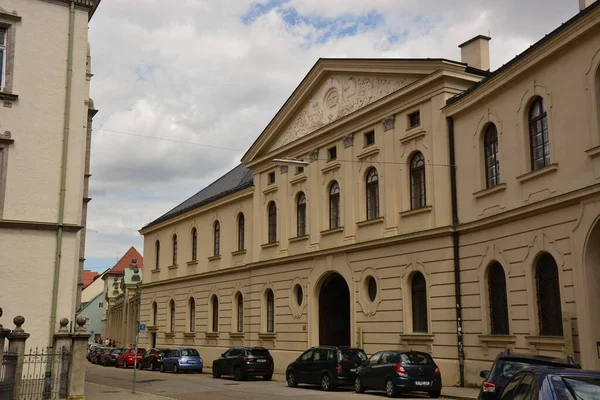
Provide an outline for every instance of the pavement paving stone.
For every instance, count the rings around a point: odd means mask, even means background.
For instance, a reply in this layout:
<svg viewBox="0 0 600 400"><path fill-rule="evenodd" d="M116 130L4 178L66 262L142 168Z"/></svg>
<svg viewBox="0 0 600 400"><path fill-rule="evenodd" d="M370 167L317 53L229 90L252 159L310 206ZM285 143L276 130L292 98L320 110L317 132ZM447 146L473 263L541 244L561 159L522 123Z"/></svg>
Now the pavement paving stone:
<svg viewBox="0 0 600 400"><path fill-rule="evenodd" d="M85 394L86 400L104 400L117 398L120 400L172 400L172 398L150 394L151 393L146 393L138 392L134 394L130 391L110 386L86 382L85 387Z"/></svg>

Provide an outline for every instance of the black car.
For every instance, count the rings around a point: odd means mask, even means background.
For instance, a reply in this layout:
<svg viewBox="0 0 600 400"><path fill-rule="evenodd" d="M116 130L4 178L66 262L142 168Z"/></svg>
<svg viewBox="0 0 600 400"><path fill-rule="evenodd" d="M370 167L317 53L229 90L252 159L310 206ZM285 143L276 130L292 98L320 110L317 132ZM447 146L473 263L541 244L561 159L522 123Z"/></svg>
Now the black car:
<svg viewBox="0 0 600 400"><path fill-rule="evenodd" d="M547 367L529 367L515 374L508 382L503 390L499 395L500 400L532 399L575 400L587 400L600 399L600 372L579 370L571 368L566 369L562 369Z"/></svg>
<svg viewBox="0 0 600 400"><path fill-rule="evenodd" d="M428 353L413 351L381 351L372 356L358 369L355 384L355 389L358 394L368 390L385 390L388 397L396 397L404 392L426 392L431 398L437 398L441 395L442 383L440 371L432 358Z"/></svg>
<svg viewBox="0 0 600 400"><path fill-rule="evenodd" d="M117 348L115 349L110 349L107 351L103 352L101 357L100 360L100 364L106 366L115 366L116 364L118 355L124 350L122 349Z"/></svg>
<svg viewBox="0 0 600 400"><path fill-rule="evenodd" d="M94 364L100 364L100 361L103 354L108 351L112 350L111 348L105 347L99 347L94 350L94 351L91 356L91 362Z"/></svg>
<svg viewBox="0 0 600 400"><path fill-rule="evenodd" d="M482 384L478 398L478 400L494 400L498 399L497 393L500 393L510 379L518 372L525 368L533 366L539 366L580 369L581 368L572 358L566 359L545 356L522 354L513 354L507 349L498 355L493 364L491 371L485 370L480 372L480 376L485 380Z"/></svg>
<svg viewBox="0 0 600 400"><path fill-rule="evenodd" d="M306 351L295 361L288 366L286 372L286 380L289 387L296 387L299 383L312 384L319 384L324 391L334 390L338 386L347 386L354 385L357 369L367 361L367 357L364 351L358 348L327 346L314 347Z"/></svg>
<svg viewBox="0 0 600 400"><path fill-rule="evenodd" d="M153 348L148 350L142 358L139 364L139 369L149 368L153 371L156 370L160 370L160 366L165 355L171 349L163 349Z"/></svg>
<svg viewBox="0 0 600 400"><path fill-rule="evenodd" d="M263 380L271 380L273 375L274 365L273 358L267 349L262 347L233 347L228 350L217 359L213 361L213 377L218 378L224 375L232 375L236 381L243 380L250 376L262 376Z"/></svg>

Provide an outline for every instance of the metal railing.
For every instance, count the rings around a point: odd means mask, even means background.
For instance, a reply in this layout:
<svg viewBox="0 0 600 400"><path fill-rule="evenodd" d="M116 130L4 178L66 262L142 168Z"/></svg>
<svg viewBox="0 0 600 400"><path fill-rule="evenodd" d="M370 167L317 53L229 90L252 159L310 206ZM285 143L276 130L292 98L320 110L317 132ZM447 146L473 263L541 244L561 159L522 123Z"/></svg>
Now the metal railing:
<svg viewBox="0 0 600 400"><path fill-rule="evenodd" d="M20 400L56 400L68 398L68 382L69 370L71 359L69 350L64 347L59 349L45 348L38 348L32 349L24 355L23 366L23 376Z"/></svg>

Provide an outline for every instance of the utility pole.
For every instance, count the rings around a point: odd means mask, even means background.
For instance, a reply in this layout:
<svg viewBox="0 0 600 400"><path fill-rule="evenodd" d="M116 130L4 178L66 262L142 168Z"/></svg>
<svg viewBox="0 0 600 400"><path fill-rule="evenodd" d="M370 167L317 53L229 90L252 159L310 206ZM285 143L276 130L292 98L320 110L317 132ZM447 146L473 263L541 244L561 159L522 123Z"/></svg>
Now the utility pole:
<svg viewBox="0 0 600 400"><path fill-rule="evenodd" d="M135 343L134 348L135 346L134 355L134 362L133 381L133 394L136 394L136 380L137 362L138 344L139 334L140 322L136 320L136 328Z"/></svg>

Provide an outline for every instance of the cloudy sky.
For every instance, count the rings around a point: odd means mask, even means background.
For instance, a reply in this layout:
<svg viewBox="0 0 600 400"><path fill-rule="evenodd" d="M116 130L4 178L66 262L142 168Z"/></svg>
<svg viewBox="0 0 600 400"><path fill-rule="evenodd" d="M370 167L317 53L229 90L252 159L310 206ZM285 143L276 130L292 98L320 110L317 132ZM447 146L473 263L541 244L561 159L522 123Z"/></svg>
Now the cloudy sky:
<svg viewBox="0 0 600 400"><path fill-rule="evenodd" d="M491 34L491 69L496 69L578 12L578 0L259 0L103 0L90 25L93 73L92 96L100 113L95 117L92 156L91 202L88 215L87 266L98 270L111 265L133 244L142 252L142 240L137 230L184 200L236 165L245 151L260 133L319 57L441 57L460 60L459 44L478 34Z"/></svg>

